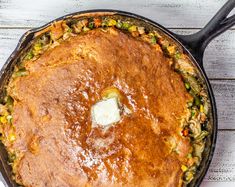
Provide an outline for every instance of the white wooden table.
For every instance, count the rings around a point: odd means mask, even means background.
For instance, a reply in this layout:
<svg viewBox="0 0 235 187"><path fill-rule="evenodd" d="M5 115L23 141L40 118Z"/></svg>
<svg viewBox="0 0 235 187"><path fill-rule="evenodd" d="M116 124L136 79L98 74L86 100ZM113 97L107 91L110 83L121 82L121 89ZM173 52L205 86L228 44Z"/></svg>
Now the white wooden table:
<svg viewBox="0 0 235 187"><path fill-rule="evenodd" d="M171 29L175 32L187 34L195 32L204 26L207 22L227 0L135 0L46 0L0 0L0 66L2 67L8 57L14 49L21 35L29 29L40 26L51 20L66 14L82 10L102 8L103 9L107 8L124 10L139 14L149 18ZM217 145L213 160L208 172L201 186L206 187L235 187L235 30L233 28L212 41L206 50L204 57L204 66L209 77L215 94L217 104L219 120L219 128ZM0 180L3 180L0 175Z"/></svg>

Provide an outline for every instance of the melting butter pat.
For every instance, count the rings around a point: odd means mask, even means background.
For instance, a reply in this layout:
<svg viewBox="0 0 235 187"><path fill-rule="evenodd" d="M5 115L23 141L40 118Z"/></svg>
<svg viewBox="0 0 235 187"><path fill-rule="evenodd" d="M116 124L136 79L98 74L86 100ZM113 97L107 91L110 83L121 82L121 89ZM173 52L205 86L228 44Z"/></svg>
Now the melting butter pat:
<svg viewBox="0 0 235 187"><path fill-rule="evenodd" d="M112 124L117 122L121 119L120 115L120 111L117 98L113 97L115 98L111 98L100 101L93 105L91 111L92 119L92 123L95 124L99 125L104 127Z"/></svg>

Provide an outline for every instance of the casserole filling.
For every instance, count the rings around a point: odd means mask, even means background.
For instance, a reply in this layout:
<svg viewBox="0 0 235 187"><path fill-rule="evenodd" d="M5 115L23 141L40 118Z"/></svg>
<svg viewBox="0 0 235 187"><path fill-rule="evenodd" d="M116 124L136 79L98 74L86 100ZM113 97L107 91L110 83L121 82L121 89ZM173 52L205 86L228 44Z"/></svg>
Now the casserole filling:
<svg viewBox="0 0 235 187"><path fill-rule="evenodd" d="M205 145L205 138L208 134L207 127L209 106L207 93L199 76L189 59L183 51L162 34L157 31L151 31L127 21L116 20L111 17L95 17L88 19L81 19L58 22L42 32L31 45L26 54L22 56L12 75L6 88L6 92L0 108L0 124L1 139L9 154L9 164L11 164L16 182L24 186L180 186L187 185L193 178L197 171Z"/></svg>

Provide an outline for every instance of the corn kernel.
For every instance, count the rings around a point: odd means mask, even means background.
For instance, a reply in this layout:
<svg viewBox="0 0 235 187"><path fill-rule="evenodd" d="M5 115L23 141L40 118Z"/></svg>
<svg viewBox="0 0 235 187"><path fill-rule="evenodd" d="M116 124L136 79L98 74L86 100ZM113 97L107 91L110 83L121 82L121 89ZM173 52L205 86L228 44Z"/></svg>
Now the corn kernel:
<svg viewBox="0 0 235 187"><path fill-rule="evenodd" d="M108 26L115 26L116 24L116 20L112 19L111 18L108 22Z"/></svg>
<svg viewBox="0 0 235 187"><path fill-rule="evenodd" d="M130 32L132 32L137 31L137 27L133 25L134 26L129 27L128 30Z"/></svg>
<svg viewBox="0 0 235 187"><path fill-rule="evenodd" d="M8 138L10 142L11 142L15 141L16 137L15 134L11 133L13 134L9 134Z"/></svg>
<svg viewBox="0 0 235 187"><path fill-rule="evenodd" d="M203 113L204 112L204 108L203 105L200 105L200 112Z"/></svg>
<svg viewBox="0 0 235 187"><path fill-rule="evenodd" d="M181 168L182 171L184 172L188 170L188 167L184 165L182 165Z"/></svg>
<svg viewBox="0 0 235 187"><path fill-rule="evenodd" d="M41 50L42 48L42 44L40 43L36 43L34 46L34 50L37 51Z"/></svg>
<svg viewBox="0 0 235 187"><path fill-rule="evenodd" d="M4 124L7 123L7 120L5 116L1 116L0 118L0 122Z"/></svg>
<svg viewBox="0 0 235 187"><path fill-rule="evenodd" d="M167 49L170 55L174 54L175 52L175 46L170 46L168 47L167 48Z"/></svg>

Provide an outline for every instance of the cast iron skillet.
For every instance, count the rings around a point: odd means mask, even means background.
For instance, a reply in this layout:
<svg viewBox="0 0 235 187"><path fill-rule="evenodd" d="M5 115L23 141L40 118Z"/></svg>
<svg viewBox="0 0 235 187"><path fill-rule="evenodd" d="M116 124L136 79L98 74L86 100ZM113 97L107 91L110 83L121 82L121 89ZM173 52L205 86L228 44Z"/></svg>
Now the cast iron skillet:
<svg viewBox="0 0 235 187"><path fill-rule="evenodd" d="M182 47L184 51L191 59L194 65L203 79L207 89L210 101L211 108L210 117L210 122L208 129L210 134L207 138L205 149L202 156L202 161L194 179L188 186L199 186L205 175L209 167L214 152L216 140L217 132L217 117L216 106L214 96L208 79L203 67L203 54L206 47L211 40L235 24L235 15L227 18L228 15L235 6L235 0L229 0L217 13L211 20L203 29L196 33L191 35L181 35L175 34L168 30L162 26L148 19L138 15L132 13L115 10L89 10L75 13L64 16L53 21L39 28L33 29L24 34L20 40L16 48L6 62L2 69L0 73L0 93L2 93L3 89L12 73L14 65L16 64L19 57L25 50L29 43L36 37L37 33L41 31L49 26L56 21L64 20L83 16L88 17L96 15L112 15L124 18L126 18L151 28L158 30L162 32L169 38ZM7 153L3 145L1 143L0 148L0 170L6 181L9 186L18 186L12 179L11 167L7 164Z"/></svg>

